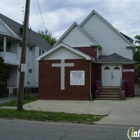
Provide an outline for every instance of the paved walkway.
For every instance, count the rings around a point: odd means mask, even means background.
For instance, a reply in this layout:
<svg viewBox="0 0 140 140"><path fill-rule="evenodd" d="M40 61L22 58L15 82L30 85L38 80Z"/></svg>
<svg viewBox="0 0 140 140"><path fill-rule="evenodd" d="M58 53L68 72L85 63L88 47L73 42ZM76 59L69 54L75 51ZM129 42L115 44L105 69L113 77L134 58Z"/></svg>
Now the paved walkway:
<svg viewBox="0 0 140 140"><path fill-rule="evenodd" d="M61 100L38 100L34 102L29 103L24 105L24 109L27 110L37 110L44 111L61 112L70 113L85 114L104 115L110 115L106 117L105 117L98 122L95 123L98 124L103 124L128 125L132 125L132 126L136 125L140 126L140 88L138 87L136 87L136 97L134 98L126 98L126 100L122 101L118 100L114 101L109 100L105 100L85 101L81 101ZM16 109L16 107L9 107L12 109ZM3 108L10 108L8 107L0 107Z"/></svg>
<svg viewBox="0 0 140 140"><path fill-rule="evenodd" d="M114 101L104 100L86 101L79 101L53 100L40 100L24 105L24 109L27 110L37 110L42 111L61 112L70 113L85 114L104 115L110 115L106 117L105 117L98 122L95 123L98 124L103 124L128 125L132 125L132 126L136 125L140 126L140 97L136 97L134 98L128 98L124 101ZM9 108L11 109L16 109L16 107L11 107ZM1 108L8 108L10 107L3 107Z"/></svg>

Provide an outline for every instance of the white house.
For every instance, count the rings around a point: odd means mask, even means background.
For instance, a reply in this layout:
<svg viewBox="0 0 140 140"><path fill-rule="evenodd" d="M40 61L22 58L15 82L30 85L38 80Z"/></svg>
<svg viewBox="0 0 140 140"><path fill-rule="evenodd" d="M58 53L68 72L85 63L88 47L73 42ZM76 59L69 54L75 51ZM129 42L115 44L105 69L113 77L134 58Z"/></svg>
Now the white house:
<svg viewBox="0 0 140 140"><path fill-rule="evenodd" d="M5 80L6 84L6 87L13 87L18 88L19 74L19 70L21 54L21 50L22 44L21 45L22 40L22 36L23 26L15 21L1 14L0 15L0 57L2 57L6 66L6 76ZM37 57L52 47L42 38L40 34L37 33L30 29L28 31L28 39L26 51L26 62L27 66L25 74L25 88L36 89L38 88L38 62L36 61L36 57Z"/></svg>

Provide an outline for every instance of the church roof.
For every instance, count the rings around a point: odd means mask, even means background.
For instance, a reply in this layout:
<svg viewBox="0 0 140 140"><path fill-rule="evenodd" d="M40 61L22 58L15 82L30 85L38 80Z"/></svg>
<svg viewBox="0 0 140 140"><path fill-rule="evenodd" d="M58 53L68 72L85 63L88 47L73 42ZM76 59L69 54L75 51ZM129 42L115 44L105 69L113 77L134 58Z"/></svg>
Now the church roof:
<svg viewBox="0 0 140 140"><path fill-rule="evenodd" d="M57 44L62 43L62 40L71 32L69 31L73 31L71 30L76 26L85 36L93 42L94 46L99 46L100 47L99 43L92 38L88 33L75 22L69 27L69 28L59 39L56 43L55 45L54 43L54 46L59 45Z"/></svg>
<svg viewBox="0 0 140 140"><path fill-rule="evenodd" d="M129 59L119 55L115 53L114 53L110 55L100 55L98 58L97 63L135 63L135 61Z"/></svg>

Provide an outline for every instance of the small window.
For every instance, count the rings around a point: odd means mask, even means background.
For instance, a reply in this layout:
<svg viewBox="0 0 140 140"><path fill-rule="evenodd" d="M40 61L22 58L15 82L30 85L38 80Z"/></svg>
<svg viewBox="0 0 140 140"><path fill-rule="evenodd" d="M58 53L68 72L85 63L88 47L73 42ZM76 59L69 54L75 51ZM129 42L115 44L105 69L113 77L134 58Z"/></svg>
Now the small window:
<svg viewBox="0 0 140 140"><path fill-rule="evenodd" d="M32 51L32 47L29 47L29 50Z"/></svg>
<svg viewBox="0 0 140 140"><path fill-rule="evenodd" d="M32 69L29 69L29 73L32 73Z"/></svg>
<svg viewBox="0 0 140 140"><path fill-rule="evenodd" d="M46 50L39 49L39 55L42 55L45 51Z"/></svg>
<svg viewBox="0 0 140 140"><path fill-rule="evenodd" d="M11 52L11 42L8 42L7 45L7 52Z"/></svg>
<svg viewBox="0 0 140 140"><path fill-rule="evenodd" d="M19 47L22 47L22 43L19 43Z"/></svg>
<svg viewBox="0 0 140 140"><path fill-rule="evenodd" d="M46 51L42 50L42 54Z"/></svg>
<svg viewBox="0 0 140 140"><path fill-rule="evenodd" d="M119 67L115 67L114 70L120 70L120 68Z"/></svg>
<svg viewBox="0 0 140 140"><path fill-rule="evenodd" d="M110 70L110 68L109 67L105 67L104 70Z"/></svg>

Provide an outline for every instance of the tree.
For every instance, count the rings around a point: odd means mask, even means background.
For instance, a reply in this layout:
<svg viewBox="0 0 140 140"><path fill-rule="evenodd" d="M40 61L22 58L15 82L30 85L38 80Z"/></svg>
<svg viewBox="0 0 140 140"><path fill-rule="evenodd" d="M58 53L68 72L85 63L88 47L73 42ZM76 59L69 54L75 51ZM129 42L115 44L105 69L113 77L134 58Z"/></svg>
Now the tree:
<svg viewBox="0 0 140 140"><path fill-rule="evenodd" d="M45 31L41 30L38 31L39 34L52 46L56 43L57 39L51 35L53 34L51 33L46 29Z"/></svg>
<svg viewBox="0 0 140 140"><path fill-rule="evenodd" d="M4 83L5 71L5 67L3 58L0 57L0 97L4 91L4 87L5 81Z"/></svg>
<svg viewBox="0 0 140 140"><path fill-rule="evenodd" d="M140 43L140 35L136 35L135 38L135 43L139 45L137 46L136 47L136 52L134 54L133 58L136 62L136 66L135 77L138 78L139 77L140 79L140 45L139 47Z"/></svg>

